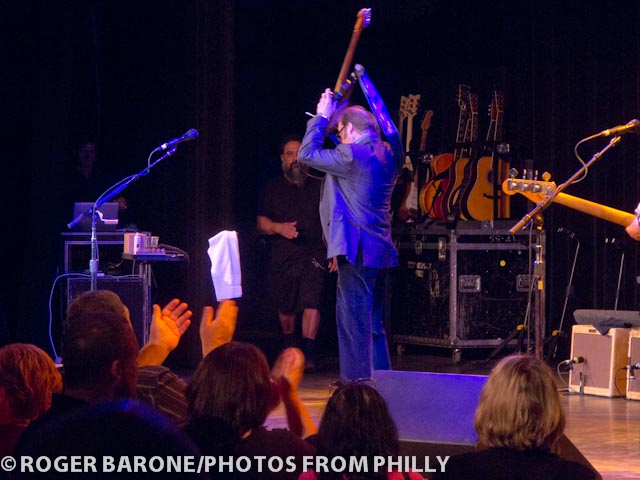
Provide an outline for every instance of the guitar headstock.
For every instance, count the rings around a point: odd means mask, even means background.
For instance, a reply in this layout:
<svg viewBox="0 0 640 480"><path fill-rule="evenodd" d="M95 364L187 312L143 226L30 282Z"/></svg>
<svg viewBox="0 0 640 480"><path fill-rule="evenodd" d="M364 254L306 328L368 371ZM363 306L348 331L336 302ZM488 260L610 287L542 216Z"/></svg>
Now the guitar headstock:
<svg viewBox="0 0 640 480"><path fill-rule="evenodd" d="M512 195L518 193L524 196L530 200L536 203L544 200L550 196L556 191L556 182L521 179L509 178L502 183L502 189L505 194Z"/></svg>
<svg viewBox="0 0 640 480"><path fill-rule="evenodd" d="M418 108L419 103L421 95L419 94L411 94L408 96L401 96L400 103L399 117L402 119L408 117L413 117L417 114Z"/></svg>
<svg viewBox="0 0 640 480"><path fill-rule="evenodd" d="M357 15L357 19L353 30L359 30L368 27L371 21L371 8L364 8L359 11Z"/></svg>
<svg viewBox="0 0 640 480"><path fill-rule="evenodd" d="M469 109L470 97L470 86L461 84L458 87L458 91L457 100L460 110L466 111Z"/></svg>
<svg viewBox="0 0 640 480"><path fill-rule="evenodd" d="M421 122L420 127L423 133L428 130L431 126L431 120L434 114L433 110L428 110L425 114Z"/></svg>
<svg viewBox="0 0 640 480"><path fill-rule="evenodd" d="M402 119L406 118L408 115L407 107L408 97L404 96L401 96L400 101L399 112L398 114L400 119L400 123L402 123Z"/></svg>

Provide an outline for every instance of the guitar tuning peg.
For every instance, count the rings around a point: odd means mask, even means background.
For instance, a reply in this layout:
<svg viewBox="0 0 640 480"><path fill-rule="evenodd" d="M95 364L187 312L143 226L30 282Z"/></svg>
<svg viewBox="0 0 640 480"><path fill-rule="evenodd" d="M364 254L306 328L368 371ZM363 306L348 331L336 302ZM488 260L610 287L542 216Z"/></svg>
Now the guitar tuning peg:
<svg viewBox="0 0 640 480"><path fill-rule="evenodd" d="M546 182L549 182L551 178L551 174L550 173L545 171L542 175L542 179Z"/></svg>
<svg viewBox="0 0 640 480"><path fill-rule="evenodd" d="M537 170L535 170L534 179L535 180L539 179L538 178L539 171Z"/></svg>
<svg viewBox="0 0 640 480"><path fill-rule="evenodd" d="M518 170L514 168L512 168L509 170L509 174L510 178L515 178L517 176L518 172Z"/></svg>

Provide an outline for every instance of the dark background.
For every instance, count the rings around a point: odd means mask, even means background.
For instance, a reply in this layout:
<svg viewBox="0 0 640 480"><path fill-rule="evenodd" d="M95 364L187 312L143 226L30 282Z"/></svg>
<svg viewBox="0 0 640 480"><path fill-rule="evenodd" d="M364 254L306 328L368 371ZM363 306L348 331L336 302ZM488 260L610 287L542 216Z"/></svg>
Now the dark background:
<svg viewBox="0 0 640 480"><path fill-rule="evenodd" d="M307 111L314 111L321 90L334 85L359 8L372 7L372 22L359 42L354 60L364 65L392 111L397 111L400 95L422 93L422 108L435 110L427 148L434 153L446 151L454 141L457 117L456 90L459 83L468 83L480 96L480 139L488 126L486 110L493 87L505 90L505 134L514 151L512 165L521 170L526 165L551 172L557 182L563 181L579 167L572 150L580 139L638 116L640 109L640 8L637 2L621 2L610 8L598 1L457 1L453 0L341 1L212 0L154 1L91 0L70 2L29 1L12 4L0 21L2 51L3 221L4 262L0 341L30 341L47 348L47 301L59 265L60 235L71 216L62 207L60 186L70 166L72 145L79 136L94 135L98 141L99 163L115 179L141 170L151 149L193 127L200 131L199 141L187 144L126 191L136 225L191 253L189 265L159 267L155 301L164 302L177 295L190 303L196 312L213 301L206 239L224 228L240 232L245 294L241 302L240 329L277 331L275 318L266 306L261 245L255 232L255 202L265 177L279 172L278 142L285 133L304 133ZM568 308L613 308L621 254L626 254L619 309L637 309L637 246L626 239L623 228L553 204L544 215L548 233L547 272L547 317L549 329L557 327L577 241L556 232L560 226L574 231L581 245L576 271L575 294ZM638 136L628 135L590 170L588 178L566 192L630 212L640 200ZM178 359L191 364L198 355L197 328L192 328ZM582 146L581 155L587 159L607 143L601 139ZM513 201L514 219L526 212L524 202Z"/></svg>

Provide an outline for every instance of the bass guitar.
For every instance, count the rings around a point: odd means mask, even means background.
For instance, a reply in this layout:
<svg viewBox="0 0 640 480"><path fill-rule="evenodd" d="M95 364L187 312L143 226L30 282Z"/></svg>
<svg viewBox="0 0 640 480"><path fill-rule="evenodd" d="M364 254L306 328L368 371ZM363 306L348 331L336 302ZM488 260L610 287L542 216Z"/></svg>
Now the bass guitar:
<svg viewBox="0 0 640 480"><path fill-rule="evenodd" d="M560 192L553 200L553 202L624 227L628 226L635 219L635 215L574 196ZM555 182L509 178L502 183L502 190L507 195L521 194L530 200L536 203L544 200L553 194L557 188Z"/></svg>

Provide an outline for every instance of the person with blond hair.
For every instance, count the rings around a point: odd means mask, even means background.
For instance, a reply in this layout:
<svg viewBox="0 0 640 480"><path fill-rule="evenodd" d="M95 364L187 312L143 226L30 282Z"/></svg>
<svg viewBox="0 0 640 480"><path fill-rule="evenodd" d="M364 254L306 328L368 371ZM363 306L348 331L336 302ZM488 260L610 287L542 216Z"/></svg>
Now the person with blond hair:
<svg viewBox="0 0 640 480"><path fill-rule="evenodd" d="M481 393L474 419L474 427L478 435L477 451L452 457L446 465L446 471L432 476L432 480L448 478L500 480L504 479L587 480L596 478L596 473L585 465L564 459L552 453L551 449L563 433L565 426L565 417L552 373L543 361L528 355L511 355L501 360L492 371Z"/></svg>
<svg viewBox="0 0 640 480"><path fill-rule="evenodd" d="M62 389L62 379L52 359L42 350L36 346L30 344L14 343L0 348L0 458L12 454L16 444L22 432L31 422L49 409L51 405L53 393L59 393Z"/></svg>

